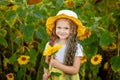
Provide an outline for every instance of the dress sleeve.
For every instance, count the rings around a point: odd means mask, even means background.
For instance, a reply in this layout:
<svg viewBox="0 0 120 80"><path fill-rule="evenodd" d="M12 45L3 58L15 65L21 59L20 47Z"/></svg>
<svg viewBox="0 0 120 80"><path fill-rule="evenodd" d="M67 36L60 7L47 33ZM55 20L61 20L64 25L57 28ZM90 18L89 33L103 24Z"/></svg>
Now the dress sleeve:
<svg viewBox="0 0 120 80"><path fill-rule="evenodd" d="M82 45L78 44L77 46L77 50L75 56L79 56L83 57L84 56L83 51Z"/></svg>
<svg viewBox="0 0 120 80"><path fill-rule="evenodd" d="M48 45L49 45L49 42L47 42L45 46L44 52L46 50Z"/></svg>

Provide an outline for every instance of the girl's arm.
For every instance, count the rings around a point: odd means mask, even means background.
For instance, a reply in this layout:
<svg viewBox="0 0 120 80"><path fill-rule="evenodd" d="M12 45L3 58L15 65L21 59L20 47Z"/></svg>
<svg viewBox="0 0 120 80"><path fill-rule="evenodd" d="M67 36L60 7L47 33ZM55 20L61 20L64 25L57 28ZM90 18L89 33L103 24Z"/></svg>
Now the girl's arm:
<svg viewBox="0 0 120 80"><path fill-rule="evenodd" d="M46 56L45 61L48 65L50 62L50 56ZM44 68L44 72L48 72L48 69Z"/></svg>
<svg viewBox="0 0 120 80"><path fill-rule="evenodd" d="M46 80L50 75L49 70L45 68L44 69L43 80ZM48 55L45 59L45 61L48 65L49 64L50 58Z"/></svg>
<svg viewBox="0 0 120 80"><path fill-rule="evenodd" d="M51 63L50 61L51 66L55 67L60 70L64 72L65 73L71 74L75 74L78 73L80 65L80 57L79 56L75 56L73 64L73 66L67 66L63 64L62 64L56 59L51 58Z"/></svg>

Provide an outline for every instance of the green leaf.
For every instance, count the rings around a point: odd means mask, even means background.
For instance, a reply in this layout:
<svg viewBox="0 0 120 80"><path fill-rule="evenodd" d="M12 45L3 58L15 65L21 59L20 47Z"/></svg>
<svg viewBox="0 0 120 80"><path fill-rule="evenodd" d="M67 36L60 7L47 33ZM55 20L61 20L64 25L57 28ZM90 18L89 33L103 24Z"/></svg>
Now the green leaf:
<svg viewBox="0 0 120 80"><path fill-rule="evenodd" d="M120 34L120 9L115 9L113 12L113 16L115 20L115 25L117 25L118 31Z"/></svg>
<svg viewBox="0 0 120 80"><path fill-rule="evenodd" d="M18 71L17 72L16 80L21 80L22 77L24 73L23 73L21 69Z"/></svg>
<svg viewBox="0 0 120 80"><path fill-rule="evenodd" d="M48 40L48 34L47 36L45 26L39 26L35 33L35 35L38 39L42 39L44 42L44 40Z"/></svg>
<svg viewBox="0 0 120 80"><path fill-rule="evenodd" d="M119 72L120 70L120 56L115 56L111 58L110 61L111 66L113 71L115 72Z"/></svg>
<svg viewBox="0 0 120 80"><path fill-rule="evenodd" d="M31 15L28 15L27 18L27 23L31 23L36 21L38 19L34 17L32 13Z"/></svg>
<svg viewBox="0 0 120 80"><path fill-rule="evenodd" d="M1 36L5 37L7 33L8 32L4 29L1 29L0 32L0 36Z"/></svg>
<svg viewBox="0 0 120 80"><path fill-rule="evenodd" d="M0 36L0 44L4 46L6 49L8 47L8 43L7 42L3 36Z"/></svg>
<svg viewBox="0 0 120 80"><path fill-rule="evenodd" d="M92 35L88 38L82 41L81 42L80 40L81 44L86 45L88 45L94 42L98 41L98 38L95 32L92 32Z"/></svg>
<svg viewBox="0 0 120 80"><path fill-rule="evenodd" d="M30 62L35 63L37 59L37 54L36 50L32 49L34 50L30 50L29 53L30 58Z"/></svg>
<svg viewBox="0 0 120 80"><path fill-rule="evenodd" d="M3 62L5 66L9 63L9 59L8 58L4 58Z"/></svg>
<svg viewBox="0 0 120 80"><path fill-rule="evenodd" d="M34 50L31 50L25 54L30 56L30 60L29 64L30 68L34 67L36 64L37 57L37 53L36 50L32 49Z"/></svg>
<svg viewBox="0 0 120 80"><path fill-rule="evenodd" d="M8 5L9 4L9 0L0 0L0 4L3 5Z"/></svg>
<svg viewBox="0 0 120 80"><path fill-rule="evenodd" d="M16 39L16 35L13 33L11 33L10 36L10 40L13 41Z"/></svg>
<svg viewBox="0 0 120 80"><path fill-rule="evenodd" d="M100 65L95 65L97 66L91 65L90 68L93 74L93 76L97 74L99 71L99 69Z"/></svg>
<svg viewBox="0 0 120 80"><path fill-rule="evenodd" d="M25 73L27 69L26 65L21 65L20 67L22 68L20 70L24 73Z"/></svg>
<svg viewBox="0 0 120 80"><path fill-rule="evenodd" d="M114 37L113 36L109 31L104 31L106 32L103 32L100 38L100 45L104 45L102 46L106 45L106 46L110 44L115 41Z"/></svg>
<svg viewBox="0 0 120 80"><path fill-rule="evenodd" d="M33 24L29 24L27 25L21 25L20 27L24 35L24 40L29 43L31 40L32 42L34 31L34 25Z"/></svg>
<svg viewBox="0 0 120 80"><path fill-rule="evenodd" d="M11 11L7 12L7 13L5 17L5 20L8 25L12 28L16 21L17 17L16 12L14 11Z"/></svg>
<svg viewBox="0 0 120 80"><path fill-rule="evenodd" d="M16 38L15 40L14 38L14 42L18 45L20 45L22 41L20 38Z"/></svg>
<svg viewBox="0 0 120 80"><path fill-rule="evenodd" d="M14 54L9 58L9 63L12 64L14 64L17 60L17 56L18 55Z"/></svg>
<svg viewBox="0 0 120 80"><path fill-rule="evenodd" d="M36 9L34 10L32 16L33 14L35 18L38 19L42 19L44 16L45 15L41 13L44 12L39 10L40 9Z"/></svg>
<svg viewBox="0 0 120 80"><path fill-rule="evenodd" d="M41 80L42 76L44 73L44 67L43 66L45 59L44 58L46 57L40 57L42 58L38 57L41 58L37 60L40 60L40 65L38 66L38 70L36 78L36 80Z"/></svg>
<svg viewBox="0 0 120 80"><path fill-rule="evenodd" d="M27 75L27 80L32 80L30 75Z"/></svg>
<svg viewBox="0 0 120 80"><path fill-rule="evenodd" d="M60 76L62 74L58 72L51 72L51 75L58 76Z"/></svg>
<svg viewBox="0 0 120 80"><path fill-rule="evenodd" d="M14 65L14 71L18 72L17 71L19 70L19 66L18 65Z"/></svg>
<svg viewBox="0 0 120 80"><path fill-rule="evenodd" d="M102 22L103 27L106 29L108 29L108 28L110 24L110 20L109 16L111 15L106 15L108 16L103 16L101 20Z"/></svg>
<svg viewBox="0 0 120 80"><path fill-rule="evenodd" d="M26 73L26 65L21 65L20 68L19 72L18 70L17 73L16 80L22 80L22 76Z"/></svg>
<svg viewBox="0 0 120 80"><path fill-rule="evenodd" d="M84 51L86 55L87 53L87 58L89 59L94 55L97 53L98 49L98 42L93 42L95 43L92 43L88 45L83 45Z"/></svg>
<svg viewBox="0 0 120 80"><path fill-rule="evenodd" d="M27 10L22 8L23 7L19 7L17 10L17 12L19 16L19 17L21 20L25 18L27 14Z"/></svg>
<svg viewBox="0 0 120 80"><path fill-rule="evenodd" d="M48 41L49 40L42 40L42 42L38 44L38 50L43 53L45 46Z"/></svg>
<svg viewBox="0 0 120 80"><path fill-rule="evenodd" d="M44 61L43 65L47 70L49 67L49 65L45 62Z"/></svg>
<svg viewBox="0 0 120 80"><path fill-rule="evenodd" d="M59 8L63 6L64 0L53 0L56 2L54 3L56 7L57 5L58 7L56 8ZM58 5L59 5L60 6L58 6Z"/></svg>

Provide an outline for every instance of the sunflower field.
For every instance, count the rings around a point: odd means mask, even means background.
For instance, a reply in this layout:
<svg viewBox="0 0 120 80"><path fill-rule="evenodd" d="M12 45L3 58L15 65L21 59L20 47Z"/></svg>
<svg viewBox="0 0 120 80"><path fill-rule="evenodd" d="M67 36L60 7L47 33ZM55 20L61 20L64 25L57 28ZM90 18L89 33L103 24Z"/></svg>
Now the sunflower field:
<svg viewBox="0 0 120 80"><path fill-rule="evenodd" d="M45 27L46 19L50 16L55 16L58 11L62 9L69 9L75 11L78 15L78 17L86 28L87 29L85 33L79 41L82 44L84 51L85 58L81 59L81 64L79 74L81 80L120 80L120 0L0 0L0 80L41 80L42 78L44 62L43 51L46 43L49 39L49 35L47 35Z"/></svg>

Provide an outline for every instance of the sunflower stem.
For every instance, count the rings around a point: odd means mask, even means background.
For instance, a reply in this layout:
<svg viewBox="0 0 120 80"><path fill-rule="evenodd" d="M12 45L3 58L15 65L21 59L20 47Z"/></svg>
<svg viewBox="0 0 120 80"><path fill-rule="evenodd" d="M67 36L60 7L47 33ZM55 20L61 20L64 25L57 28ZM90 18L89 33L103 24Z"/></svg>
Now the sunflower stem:
<svg viewBox="0 0 120 80"><path fill-rule="evenodd" d="M120 37L119 32L117 33L118 35L117 39L118 37L117 41L118 39L117 44L117 55L120 56L119 50L120 44L119 39L120 41Z"/></svg>

